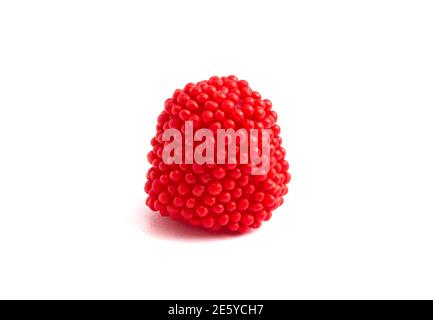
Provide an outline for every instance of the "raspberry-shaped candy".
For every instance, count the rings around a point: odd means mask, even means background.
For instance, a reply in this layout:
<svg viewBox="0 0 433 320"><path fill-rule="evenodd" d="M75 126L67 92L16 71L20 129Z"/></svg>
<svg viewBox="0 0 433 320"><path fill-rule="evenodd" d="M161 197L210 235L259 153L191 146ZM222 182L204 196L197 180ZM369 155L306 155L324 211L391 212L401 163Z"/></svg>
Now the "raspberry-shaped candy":
<svg viewBox="0 0 433 320"><path fill-rule="evenodd" d="M164 109L159 116L155 136L151 142L153 149L148 154L148 159L152 167L148 170L145 190L148 195L146 202L149 208L171 218L184 221L194 226L201 227L215 231L221 229L243 233L252 228L259 228L263 222L270 219L274 210L283 204L283 196L288 193L287 185L290 181L289 164L285 159L286 151L281 145L280 128L277 124L277 113L273 111L271 101L262 98L258 92L251 89L247 81L239 80L235 76L221 77L213 76L209 80L196 83L189 83L182 89L177 89L172 97L165 101ZM219 140L219 134L231 131L236 133L233 140L226 136ZM229 139L235 146L232 153L226 147L220 148L220 143L229 143ZM266 163L265 170L258 171L254 169ZM241 147L242 143L248 143L247 148Z"/></svg>

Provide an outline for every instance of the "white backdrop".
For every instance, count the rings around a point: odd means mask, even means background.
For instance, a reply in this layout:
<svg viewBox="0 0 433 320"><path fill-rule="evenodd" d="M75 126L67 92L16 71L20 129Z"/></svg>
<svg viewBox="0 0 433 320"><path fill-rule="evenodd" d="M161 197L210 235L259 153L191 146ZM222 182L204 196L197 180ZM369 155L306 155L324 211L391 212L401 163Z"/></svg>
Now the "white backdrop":
<svg viewBox="0 0 433 320"><path fill-rule="evenodd" d="M433 106L433 2L422 1L183 1L1 1L0 6L0 298L257 298L433 298L432 110ZM274 213L272 220L250 235L230 237L209 235L147 212L143 187L148 166L146 158L157 117L167 97L188 82L231 73L245 79L266 98L271 99L278 114L293 178L285 205Z"/></svg>

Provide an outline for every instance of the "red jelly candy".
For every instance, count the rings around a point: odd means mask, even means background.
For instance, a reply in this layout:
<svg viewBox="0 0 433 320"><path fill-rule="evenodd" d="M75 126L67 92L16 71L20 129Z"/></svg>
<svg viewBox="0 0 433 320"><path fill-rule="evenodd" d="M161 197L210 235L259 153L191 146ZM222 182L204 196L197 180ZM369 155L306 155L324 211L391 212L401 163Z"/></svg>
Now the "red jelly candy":
<svg viewBox="0 0 433 320"><path fill-rule="evenodd" d="M283 198L288 192L287 186L291 178L285 150L281 145L280 128L276 123L278 115L272 109L272 103L251 89L247 81L238 79L234 76L222 77L213 76L209 80L188 84L182 89L177 89L171 98L166 100L163 112L159 115L155 135L151 142L152 148L148 155L148 160L152 166L148 171L145 190L148 195L146 202L149 208L163 215L187 222L192 225L216 231L222 229L243 233L252 228L259 228L262 222L270 219L274 210L283 204ZM230 151L230 143L234 146Z"/></svg>

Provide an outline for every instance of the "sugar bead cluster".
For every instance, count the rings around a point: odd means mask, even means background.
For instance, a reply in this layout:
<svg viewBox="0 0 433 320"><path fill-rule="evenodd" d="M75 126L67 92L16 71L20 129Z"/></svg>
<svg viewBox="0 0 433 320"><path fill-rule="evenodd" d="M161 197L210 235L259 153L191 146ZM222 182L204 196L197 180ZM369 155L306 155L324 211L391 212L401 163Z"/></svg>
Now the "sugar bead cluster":
<svg viewBox="0 0 433 320"><path fill-rule="evenodd" d="M270 219L274 210L283 204L283 198L288 192L287 184L290 182L289 165L285 159L286 151L281 145L280 127L276 124L278 117L276 112L272 110L271 100L263 99L257 91L253 91L246 80L238 80L235 76L221 77L213 76L208 80L195 83L189 83L182 89L177 89L172 97L165 101L164 109L158 118L155 137L151 140L152 148L147 157L152 167L148 170L145 190L148 195L147 204L153 211L159 211L161 215L184 221L194 226L201 227L215 231L222 229L243 233L252 228L259 228L263 222ZM207 128L216 133L218 129L270 129L270 171L264 175L251 175L252 164L167 164L162 160L163 149L167 142L162 139L163 131L172 128L185 132L185 121L192 121L194 129Z"/></svg>

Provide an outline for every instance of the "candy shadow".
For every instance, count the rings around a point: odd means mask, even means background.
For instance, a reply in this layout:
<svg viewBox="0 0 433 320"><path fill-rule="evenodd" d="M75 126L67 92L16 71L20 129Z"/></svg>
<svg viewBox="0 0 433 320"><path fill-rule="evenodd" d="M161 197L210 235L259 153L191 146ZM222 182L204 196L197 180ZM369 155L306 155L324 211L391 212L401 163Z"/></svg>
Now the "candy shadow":
<svg viewBox="0 0 433 320"><path fill-rule="evenodd" d="M217 241L235 239L246 236L226 231L220 231L214 232L207 230L194 227L182 221L177 221L170 218L161 216L158 212L153 212L145 205L139 207L138 212L139 225L145 234L159 239L177 241L188 241L192 242L197 241Z"/></svg>

